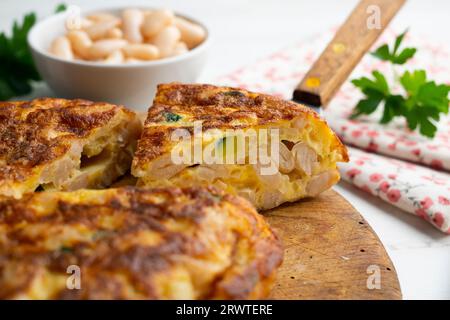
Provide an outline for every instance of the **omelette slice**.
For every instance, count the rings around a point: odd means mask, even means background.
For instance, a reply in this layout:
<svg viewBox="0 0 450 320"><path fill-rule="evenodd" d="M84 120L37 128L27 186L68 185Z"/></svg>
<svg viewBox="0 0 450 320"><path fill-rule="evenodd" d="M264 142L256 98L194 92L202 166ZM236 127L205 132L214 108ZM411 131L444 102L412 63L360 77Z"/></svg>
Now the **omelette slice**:
<svg viewBox="0 0 450 320"><path fill-rule="evenodd" d="M19 198L25 193L41 189L72 190L82 188L98 188L108 186L119 176L125 173L129 168L140 132L141 125L136 115L123 107L105 103L98 103L82 100L70 100L45 98L26 102L0 102L0 194Z"/></svg>
<svg viewBox="0 0 450 320"><path fill-rule="evenodd" d="M272 286L276 270L281 263L283 252L281 243L265 221L245 199L227 194L212 188L174 188L150 190L132 187L104 190L81 190L70 192L43 192L24 195L21 200L0 196L0 299L257 299L267 297Z"/></svg>
<svg viewBox="0 0 450 320"><path fill-rule="evenodd" d="M153 105L149 110L142 135L132 164L132 174L138 178L138 185L153 186L204 186L213 185L230 193L243 196L252 202L260 210L273 208L285 202L295 201L304 197L315 196L328 189L340 179L336 164L340 161L348 161L347 151L345 147L323 119L307 107L271 96L228 87L219 87L210 85L173 83L159 85Z"/></svg>

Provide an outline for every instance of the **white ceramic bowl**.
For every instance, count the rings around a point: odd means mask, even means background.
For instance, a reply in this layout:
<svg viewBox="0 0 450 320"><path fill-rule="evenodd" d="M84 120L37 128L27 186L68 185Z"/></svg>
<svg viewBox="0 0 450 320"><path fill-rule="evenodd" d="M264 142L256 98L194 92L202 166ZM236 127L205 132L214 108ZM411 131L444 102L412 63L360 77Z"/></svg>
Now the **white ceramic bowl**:
<svg viewBox="0 0 450 320"><path fill-rule="evenodd" d="M137 111L146 111L151 104L155 93L157 84L176 81L189 83L196 81L205 64L207 51L210 40L209 31L204 24L183 14L176 12L178 16L184 17L202 26L207 32L206 40L195 48L181 55L164 59L130 64L114 64L109 65L79 60L69 61L61 59L52 55L48 52L51 42L58 36L62 35L66 32L65 25L66 13L62 12L49 17L37 23L29 32L28 40L36 66L40 74L50 87L61 98L82 98L95 101L104 101L117 104L121 104ZM95 12L108 12L116 14L129 6L99 9L83 12L83 15ZM152 9L152 7L139 6L143 9Z"/></svg>

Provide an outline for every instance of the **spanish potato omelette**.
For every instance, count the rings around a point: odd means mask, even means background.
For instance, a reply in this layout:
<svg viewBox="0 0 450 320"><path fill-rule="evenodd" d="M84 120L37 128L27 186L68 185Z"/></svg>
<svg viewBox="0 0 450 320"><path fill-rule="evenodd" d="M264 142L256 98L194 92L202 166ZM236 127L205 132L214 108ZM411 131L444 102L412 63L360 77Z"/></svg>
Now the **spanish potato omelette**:
<svg viewBox="0 0 450 320"><path fill-rule="evenodd" d="M18 198L27 192L32 192L39 188L46 189L72 190L85 187L96 188L108 186L116 178L126 172L129 168L141 127L140 123L136 115L123 107L105 103L95 103L88 101L44 98L26 102L0 102L0 194L11 196Z"/></svg>
<svg viewBox="0 0 450 320"><path fill-rule="evenodd" d="M331 129L315 112L304 106L268 95L255 93L235 88L208 85L171 83L159 85L153 105L149 110L142 135L133 161L132 172L138 179L138 185L154 186L204 186L213 185L230 193L240 195L248 199L259 209L267 209L275 207L284 202L293 201L309 196L314 196L328 189L340 179L336 164L340 161L348 161L347 150ZM195 155L183 163L173 163L173 151L178 148L180 141L173 139L173 134L179 129L186 129L190 135L190 150L203 152L212 145L225 155L236 153L236 147L226 147L225 141L247 139L246 134L252 130L260 137L265 130L278 129L278 139L268 139L267 146L275 142L279 147L279 157L275 160L278 170L270 174L261 174L261 163L248 161L252 155L249 148L252 143L247 143L244 158L232 163L206 164L195 160ZM195 124L199 120L202 124L203 137L199 138L195 136Z"/></svg>
<svg viewBox="0 0 450 320"><path fill-rule="evenodd" d="M81 190L70 192L42 192L24 195L22 199L0 196L0 298L6 299L248 299L266 298L271 287L275 271L282 261L282 247L280 241L264 220L245 199L227 194L214 188L195 188L141 189L133 187L104 190ZM66 271L69 266L78 266L80 271L80 289L66 289L66 283L70 275Z"/></svg>

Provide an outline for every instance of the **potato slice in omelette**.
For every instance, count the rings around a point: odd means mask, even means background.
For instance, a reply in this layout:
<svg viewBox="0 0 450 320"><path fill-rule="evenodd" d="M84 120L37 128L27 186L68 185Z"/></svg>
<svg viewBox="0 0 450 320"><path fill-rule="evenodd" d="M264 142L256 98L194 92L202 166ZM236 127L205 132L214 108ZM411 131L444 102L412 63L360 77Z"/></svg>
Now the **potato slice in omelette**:
<svg viewBox="0 0 450 320"><path fill-rule="evenodd" d="M271 289L277 268L281 264L283 253L281 242L251 204L243 198L230 195L213 188L174 188L150 190L132 187L104 190L81 190L69 192L43 192L24 195L21 200L0 196L0 299L258 299L267 297Z"/></svg>
<svg viewBox="0 0 450 320"><path fill-rule="evenodd" d="M173 83L159 85L153 105L149 110L141 139L133 161L132 172L138 179L138 185L153 186L204 186L213 185L230 193L240 195L248 199L259 209L267 209L275 207L285 202L295 201L303 197L314 196L328 189L339 180L339 173L335 164L340 161L348 161L348 155L345 147L323 119L307 107L271 96L228 87L219 87L210 85Z"/></svg>
<svg viewBox="0 0 450 320"><path fill-rule="evenodd" d="M98 188L108 186L119 176L125 173L129 169L141 127L140 122L135 114L123 107L105 103L98 103L82 100L72 100L45 98L26 102L0 102L0 194L19 198L25 193L34 191L40 188L45 189L72 190L82 188Z"/></svg>

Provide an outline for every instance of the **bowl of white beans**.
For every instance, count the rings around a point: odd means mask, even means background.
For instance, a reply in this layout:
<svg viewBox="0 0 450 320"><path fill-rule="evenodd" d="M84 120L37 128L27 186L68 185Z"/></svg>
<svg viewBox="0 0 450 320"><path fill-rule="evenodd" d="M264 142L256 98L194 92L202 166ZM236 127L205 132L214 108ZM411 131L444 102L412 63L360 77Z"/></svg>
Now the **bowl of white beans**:
<svg viewBox="0 0 450 320"><path fill-rule="evenodd" d="M157 84L171 82L195 82L200 74L205 64L210 35L205 25L194 19L171 10L142 7L135 8L123 7L82 12L79 17L70 17L70 12L63 12L49 17L36 24L29 33L28 40L37 69L49 86L60 98L79 98L121 104L137 111L146 111L151 104L155 93Z"/></svg>

